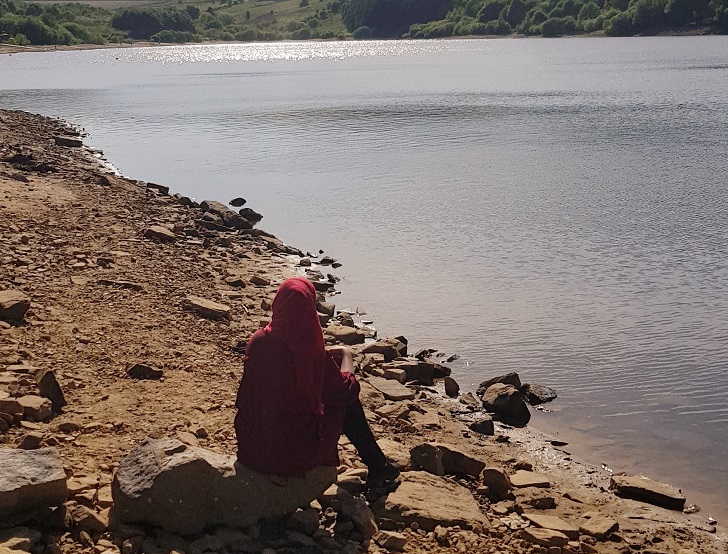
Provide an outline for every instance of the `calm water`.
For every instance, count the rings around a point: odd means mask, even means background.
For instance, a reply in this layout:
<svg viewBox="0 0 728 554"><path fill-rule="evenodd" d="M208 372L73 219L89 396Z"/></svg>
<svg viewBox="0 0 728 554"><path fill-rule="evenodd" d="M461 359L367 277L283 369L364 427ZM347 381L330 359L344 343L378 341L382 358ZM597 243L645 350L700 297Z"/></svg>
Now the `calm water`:
<svg viewBox="0 0 728 554"><path fill-rule="evenodd" d="M640 471L682 487L705 511L728 522L728 293L728 37L589 39L276 44L108 50L0 56L0 105L67 118L84 126L113 163L129 176L164 183L189 196L225 200L240 195L265 216L262 226L302 249L324 249L344 262L339 307L365 306L382 334L404 333L416 347L430 346L462 355L452 368L464 388L474 388L483 378L509 371L559 390L553 414L537 414L535 425L575 441L575 452L617 470Z"/></svg>

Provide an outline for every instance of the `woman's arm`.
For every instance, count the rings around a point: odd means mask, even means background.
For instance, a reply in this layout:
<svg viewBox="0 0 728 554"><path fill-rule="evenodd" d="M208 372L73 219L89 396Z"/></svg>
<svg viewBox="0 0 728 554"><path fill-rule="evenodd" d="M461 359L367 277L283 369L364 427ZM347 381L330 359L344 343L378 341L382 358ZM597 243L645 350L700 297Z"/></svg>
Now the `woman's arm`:
<svg viewBox="0 0 728 554"><path fill-rule="evenodd" d="M327 347L327 351L338 364L341 372L354 373L353 354L351 350L342 346Z"/></svg>

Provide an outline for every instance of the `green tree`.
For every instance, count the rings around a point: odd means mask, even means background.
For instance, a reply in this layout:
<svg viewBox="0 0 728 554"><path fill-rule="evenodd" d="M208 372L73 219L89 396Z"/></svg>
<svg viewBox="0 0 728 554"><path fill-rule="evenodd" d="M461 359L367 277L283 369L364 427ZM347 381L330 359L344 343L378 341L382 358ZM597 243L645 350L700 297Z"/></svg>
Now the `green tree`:
<svg viewBox="0 0 728 554"><path fill-rule="evenodd" d="M505 15L505 19L509 24L512 28L519 24L525 18L527 11L526 3L522 0L511 0Z"/></svg>

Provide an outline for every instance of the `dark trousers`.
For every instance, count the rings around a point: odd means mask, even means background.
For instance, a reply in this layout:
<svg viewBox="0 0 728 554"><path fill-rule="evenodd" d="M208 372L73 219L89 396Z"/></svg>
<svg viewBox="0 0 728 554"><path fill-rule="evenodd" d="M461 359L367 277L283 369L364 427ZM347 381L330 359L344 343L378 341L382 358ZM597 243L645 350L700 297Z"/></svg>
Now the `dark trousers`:
<svg viewBox="0 0 728 554"><path fill-rule="evenodd" d="M380 472L386 466L387 462L386 458L376 441L367 421L363 408L358 398L348 406L345 417L343 433L350 441L357 450L361 459L369 469L370 472Z"/></svg>

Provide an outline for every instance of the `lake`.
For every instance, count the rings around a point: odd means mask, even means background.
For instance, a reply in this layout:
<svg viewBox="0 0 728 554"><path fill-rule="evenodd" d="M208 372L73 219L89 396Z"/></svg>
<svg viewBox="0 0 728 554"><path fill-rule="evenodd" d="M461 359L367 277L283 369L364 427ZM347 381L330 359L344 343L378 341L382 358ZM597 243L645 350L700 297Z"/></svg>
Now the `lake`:
<svg viewBox="0 0 728 554"><path fill-rule="evenodd" d="M474 390L482 379L516 370L523 380L553 387L560 393L549 413L534 413L533 426L572 442L570 450L597 465L605 463L615 471L640 472L681 487L705 514L728 522L728 192L728 37L714 37L590 38L239 44L35 53L0 57L0 105L64 118L86 127L90 138L126 176L162 183L190 197L227 200L240 195L265 218L260 226L305 251L323 249L343 263L338 307L364 307L382 335L405 334L413 348L430 347L461 355L451 366L463 389Z"/></svg>

